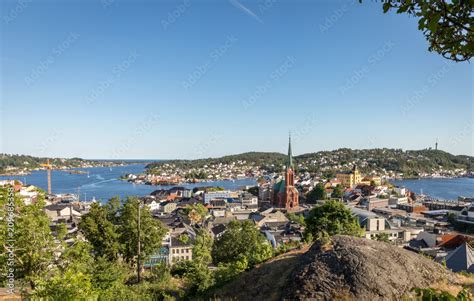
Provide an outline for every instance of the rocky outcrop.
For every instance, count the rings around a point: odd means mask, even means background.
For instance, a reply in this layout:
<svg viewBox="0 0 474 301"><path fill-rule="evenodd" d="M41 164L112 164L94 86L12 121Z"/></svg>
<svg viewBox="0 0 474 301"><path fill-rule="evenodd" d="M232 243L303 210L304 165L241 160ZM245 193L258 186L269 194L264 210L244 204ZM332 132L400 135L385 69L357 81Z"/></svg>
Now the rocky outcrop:
<svg viewBox="0 0 474 301"><path fill-rule="evenodd" d="M283 295L285 299L294 300L332 300L336 299L373 300L399 300L408 295L413 287L425 288L438 283L456 283L456 277L439 264L418 254L385 243L358 238L343 236L335 236L328 245L314 244L308 252L303 255L300 262L293 272Z"/></svg>
<svg viewBox="0 0 474 301"><path fill-rule="evenodd" d="M400 300L409 295L412 288L441 287L445 288L453 287L460 288L457 276L447 270L441 265L423 256L386 243L344 236L334 236L330 243L323 245L316 243L304 254L293 253L271 261L243 274L233 281L225 285L212 293L213 300Z"/></svg>

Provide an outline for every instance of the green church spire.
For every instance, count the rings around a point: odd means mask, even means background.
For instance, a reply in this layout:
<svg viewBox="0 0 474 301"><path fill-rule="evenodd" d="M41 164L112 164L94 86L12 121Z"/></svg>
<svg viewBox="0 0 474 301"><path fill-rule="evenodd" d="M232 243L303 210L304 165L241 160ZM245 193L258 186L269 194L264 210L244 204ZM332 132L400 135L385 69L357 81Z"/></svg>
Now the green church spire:
<svg viewBox="0 0 474 301"><path fill-rule="evenodd" d="M288 149L287 168L290 168L290 166L293 170L293 160L292 156L291 139L291 133L289 133L289 142Z"/></svg>

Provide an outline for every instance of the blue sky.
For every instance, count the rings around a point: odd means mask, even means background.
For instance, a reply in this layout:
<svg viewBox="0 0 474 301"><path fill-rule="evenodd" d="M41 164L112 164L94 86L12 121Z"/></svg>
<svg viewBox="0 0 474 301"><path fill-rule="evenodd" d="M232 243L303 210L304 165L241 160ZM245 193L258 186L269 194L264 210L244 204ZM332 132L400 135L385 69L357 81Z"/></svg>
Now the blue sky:
<svg viewBox="0 0 474 301"><path fill-rule="evenodd" d="M409 149L420 149L433 146L437 138L441 149L457 154L474 155L473 142L472 66L468 63L452 63L427 50L428 46L414 19L404 15L383 14L381 5L370 1L360 4L349 1L191 1L123 1L119 0L51 1L1 1L1 152L49 156L95 158L194 158L225 155L249 151L286 151L288 131L292 131L295 154L346 147L355 148L385 147Z"/></svg>

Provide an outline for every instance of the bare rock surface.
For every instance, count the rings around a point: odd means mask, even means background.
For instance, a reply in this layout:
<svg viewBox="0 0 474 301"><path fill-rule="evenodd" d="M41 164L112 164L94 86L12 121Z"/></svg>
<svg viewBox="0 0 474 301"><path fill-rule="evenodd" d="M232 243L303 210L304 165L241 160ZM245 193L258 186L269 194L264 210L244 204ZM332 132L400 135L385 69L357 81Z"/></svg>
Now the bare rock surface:
<svg viewBox="0 0 474 301"><path fill-rule="evenodd" d="M405 297L410 295L410 290L414 287L426 288L436 286L440 283L442 287L458 287L458 278L439 264L418 254L386 243L345 236L334 236L329 244L323 245L316 243L307 252L301 251L283 255L241 275L236 279L214 291L210 297L214 300L401 300Z"/></svg>
<svg viewBox="0 0 474 301"><path fill-rule="evenodd" d="M283 295L284 299L295 300L330 300L339 299L372 300L399 300L408 295L413 287L419 287L424 288L437 283L457 283L456 277L439 264L418 254L385 243L358 238L343 236L335 236L329 245L314 244L310 250L302 256L301 260L293 272Z"/></svg>

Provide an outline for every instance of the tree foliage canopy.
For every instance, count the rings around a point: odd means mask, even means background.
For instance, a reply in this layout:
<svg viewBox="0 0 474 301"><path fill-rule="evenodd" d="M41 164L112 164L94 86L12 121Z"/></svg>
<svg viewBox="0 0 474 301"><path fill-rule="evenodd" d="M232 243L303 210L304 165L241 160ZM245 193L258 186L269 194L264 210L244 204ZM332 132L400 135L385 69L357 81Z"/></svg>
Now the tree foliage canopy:
<svg viewBox="0 0 474 301"><path fill-rule="evenodd" d="M198 203L198 204L189 205L185 208L185 212L187 212L188 217L192 224L198 224L204 221L208 213L208 209L202 204Z"/></svg>
<svg viewBox="0 0 474 301"><path fill-rule="evenodd" d="M79 224L79 227L87 240L93 245L94 251L97 256L100 257L104 256L111 260L117 259L118 256L121 250L121 246L119 240L118 225L115 225L112 221L113 217L107 209L110 206L101 206L97 203L93 203L88 213L83 216Z"/></svg>
<svg viewBox="0 0 474 301"><path fill-rule="evenodd" d="M120 234L119 240L122 246L122 253L124 258L127 262L131 262L138 254L137 250L138 240L138 206L142 206L138 200L138 199L129 197L124 203L120 215L119 236ZM140 210L141 245L141 250L142 256L149 255L156 251L161 245L162 239L165 234L165 230L160 221L154 219L148 207L144 205Z"/></svg>
<svg viewBox="0 0 474 301"><path fill-rule="evenodd" d="M327 197L326 192L324 186L324 184L320 183L318 183L307 195L307 202L310 203L316 203L316 201L321 200L325 200Z"/></svg>
<svg viewBox="0 0 474 301"><path fill-rule="evenodd" d="M334 189L331 195L332 198L336 198L338 199L342 198L344 194L344 190L342 186L343 185L338 184Z"/></svg>
<svg viewBox="0 0 474 301"><path fill-rule="evenodd" d="M311 210L309 214L306 218L306 228L307 234L310 234L314 238L318 239L339 234L355 236L360 236L363 232L356 217L352 213L349 209L345 207L342 202L330 200L332 201L327 201L322 205L317 206Z"/></svg>
<svg viewBox="0 0 474 301"><path fill-rule="evenodd" d="M15 210L13 213L14 218L12 222L14 231L11 238L9 234L7 222L0 223L0 242L2 250L0 253L0 268L2 281L8 267L13 267L7 264L10 254L7 250L11 249L11 244L7 239L14 239L13 250L13 266L16 278L24 278L33 283L33 280L47 271L54 259L53 253L55 247L54 238L51 233L50 226L50 221L43 209L45 204L43 199L44 195L40 195L36 203L26 206L17 193L13 193L13 198ZM9 197L8 188L0 188L0 205L3 220L8 222L8 210L5 210Z"/></svg>
<svg viewBox="0 0 474 301"><path fill-rule="evenodd" d="M274 254L271 246L265 238L254 225L252 222L246 220L242 222L233 221L229 224L227 229L222 236L215 241L212 251L212 258L215 263L231 263L239 260L243 258L248 262L249 266L253 266L268 259Z"/></svg>
<svg viewBox="0 0 474 301"><path fill-rule="evenodd" d="M402 1L388 0L383 5L384 13L394 9L398 14L405 13L418 18L418 29L422 31L425 37L430 44L429 51L435 51L447 59L459 62L470 60L474 52L474 44L473 29L474 19L473 15L474 3L472 0L455 0L451 1L439 0L423 0L425 1L411 0Z"/></svg>
<svg viewBox="0 0 474 301"><path fill-rule="evenodd" d="M85 237L93 245L94 254L98 257L105 257L110 260L116 260L120 254L128 262L132 262L137 255L138 235L138 212L139 200L135 198L127 198L122 205L117 199L113 198L104 207L96 203L91 205L90 211L82 217L79 227ZM151 254L157 250L160 246L165 230L161 223L153 218L147 206L140 205L140 228L142 233L146 233L146 235L141 235L141 248L142 256Z"/></svg>

